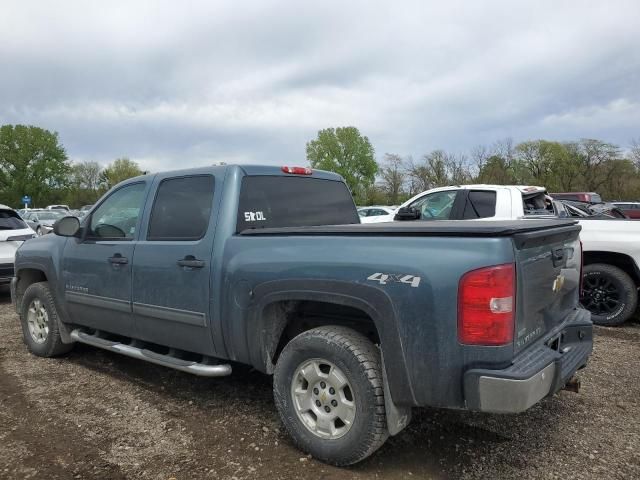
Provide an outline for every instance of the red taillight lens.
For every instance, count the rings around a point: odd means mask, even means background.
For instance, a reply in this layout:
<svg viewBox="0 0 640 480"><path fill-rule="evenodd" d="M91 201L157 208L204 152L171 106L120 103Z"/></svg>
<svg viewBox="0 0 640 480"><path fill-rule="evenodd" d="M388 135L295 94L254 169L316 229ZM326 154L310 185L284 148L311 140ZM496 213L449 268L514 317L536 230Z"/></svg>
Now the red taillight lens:
<svg viewBox="0 0 640 480"><path fill-rule="evenodd" d="M458 338L460 343L472 345L485 345L489 346L504 345L513 341L514 327L515 295L515 264L504 264L479 269L467 273L460 279L458 297Z"/></svg>
<svg viewBox="0 0 640 480"><path fill-rule="evenodd" d="M312 175L312 169L307 167L294 167L284 166L280 168L284 173L302 175Z"/></svg>

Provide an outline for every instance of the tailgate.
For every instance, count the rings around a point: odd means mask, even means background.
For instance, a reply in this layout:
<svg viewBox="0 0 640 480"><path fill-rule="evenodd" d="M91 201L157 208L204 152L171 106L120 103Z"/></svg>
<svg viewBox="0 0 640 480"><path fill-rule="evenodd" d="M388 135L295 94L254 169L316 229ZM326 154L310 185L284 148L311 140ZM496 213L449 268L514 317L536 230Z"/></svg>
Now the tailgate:
<svg viewBox="0 0 640 480"><path fill-rule="evenodd" d="M546 229L515 234L514 241L517 275L515 336L514 341L515 350L519 351L561 323L574 308L578 306L582 255L579 234L580 229L579 225L563 225Z"/></svg>

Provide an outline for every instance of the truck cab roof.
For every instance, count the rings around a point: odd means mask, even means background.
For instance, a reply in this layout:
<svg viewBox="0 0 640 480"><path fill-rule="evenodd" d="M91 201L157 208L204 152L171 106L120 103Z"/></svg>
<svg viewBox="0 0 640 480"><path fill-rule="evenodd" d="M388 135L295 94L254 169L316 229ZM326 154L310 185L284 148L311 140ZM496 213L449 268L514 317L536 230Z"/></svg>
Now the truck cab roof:
<svg viewBox="0 0 640 480"><path fill-rule="evenodd" d="M286 166L247 164L230 164L226 165L216 165L173 170L147 174L131 178L121 182L122 184L129 183L148 178L153 177L159 174L165 175L170 174L174 176L188 176L202 174L209 174L226 170L236 170L247 176L307 176L294 173L288 173L283 170ZM314 169L310 169L312 178L316 178L337 181L343 181L343 178L338 174L322 170Z"/></svg>

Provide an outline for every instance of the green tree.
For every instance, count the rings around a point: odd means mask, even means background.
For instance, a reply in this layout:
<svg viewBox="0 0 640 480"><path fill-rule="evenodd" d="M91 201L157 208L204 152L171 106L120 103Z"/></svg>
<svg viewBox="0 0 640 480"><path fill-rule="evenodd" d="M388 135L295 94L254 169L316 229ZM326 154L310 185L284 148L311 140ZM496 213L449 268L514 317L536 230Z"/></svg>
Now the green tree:
<svg viewBox="0 0 640 480"><path fill-rule="evenodd" d="M313 168L336 172L344 178L354 196L358 202L364 202L367 189L373 185L378 168L374 154L374 149L369 140L366 136L362 136L356 127L326 128L319 131L316 139L309 141L306 145L307 158Z"/></svg>
<svg viewBox="0 0 640 480"><path fill-rule="evenodd" d="M15 125L2 125L0 129L0 192L3 202L12 205L20 205L22 195L32 196L34 206L42 206L58 195L61 189L66 187L70 168L65 150L59 141L58 134L35 126Z"/></svg>
<svg viewBox="0 0 640 480"><path fill-rule="evenodd" d="M87 204L93 204L99 197L101 193L100 188L102 170L99 163L91 161L72 164L70 175L69 186L66 198L65 203L74 207L80 207Z"/></svg>
<svg viewBox="0 0 640 480"><path fill-rule="evenodd" d="M115 161L103 170L100 176L102 185L108 189L125 180L137 176L144 174L136 162L125 157L116 159Z"/></svg>
<svg viewBox="0 0 640 480"><path fill-rule="evenodd" d="M480 167L477 179L478 183L506 185L518 183L516 172L514 167L515 163L509 161L499 154L495 154L488 157Z"/></svg>

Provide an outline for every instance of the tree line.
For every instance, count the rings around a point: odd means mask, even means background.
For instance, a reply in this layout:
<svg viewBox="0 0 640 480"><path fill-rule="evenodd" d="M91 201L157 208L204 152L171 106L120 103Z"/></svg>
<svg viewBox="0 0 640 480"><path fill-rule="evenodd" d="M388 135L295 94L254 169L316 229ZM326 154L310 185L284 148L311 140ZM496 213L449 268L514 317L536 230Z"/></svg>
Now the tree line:
<svg viewBox="0 0 640 480"><path fill-rule="evenodd" d="M632 141L629 149L625 151L618 145L595 139L584 139L563 142L544 140L528 140L516 144L510 139L497 141L491 145L480 145L465 153L452 153L438 148L417 158L386 152L378 162L371 142L354 127L321 129L316 139L307 143L307 157L312 167L334 171L341 174L349 185L358 205L397 205L416 194L435 187L473 183L529 185L545 186L549 192L597 191L605 200L640 200L640 139Z"/></svg>
<svg viewBox="0 0 640 480"><path fill-rule="evenodd" d="M441 186L471 183L534 185L545 186L550 192L569 191L596 191L606 200L640 200L640 136L625 151L618 145L595 139L585 139L563 142L544 140L532 140L516 143L507 138L488 145L480 145L464 153L454 153L439 149L428 152L416 159L394 153L386 153L378 160L372 142L355 127L339 127L320 130L315 138L306 143L307 161L314 168L337 172L343 176L359 205L385 204L397 205L419 192ZM34 206L64 203L74 208L93 203L106 191L121 181L144 173L137 163L126 158L118 158L105 167L94 161L71 162L56 133L36 126L4 125L0 127L0 202L13 206L21 205L23 195L31 196Z"/></svg>
<svg viewBox="0 0 640 480"><path fill-rule="evenodd" d="M2 125L0 129L0 202L15 207L22 204L21 200L24 195L32 197L32 207L43 207L50 204L66 204L74 208L93 203L110 188L121 181L144 173L137 163L126 158L118 158L104 168L98 163L93 161L71 162L56 133L35 126L13 125Z"/></svg>

